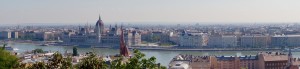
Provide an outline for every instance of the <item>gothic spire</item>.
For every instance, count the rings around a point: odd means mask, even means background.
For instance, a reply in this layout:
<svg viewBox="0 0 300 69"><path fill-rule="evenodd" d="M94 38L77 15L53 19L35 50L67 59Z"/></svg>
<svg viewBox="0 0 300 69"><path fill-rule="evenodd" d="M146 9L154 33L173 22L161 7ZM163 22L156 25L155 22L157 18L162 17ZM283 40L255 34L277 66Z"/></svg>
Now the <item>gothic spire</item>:
<svg viewBox="0 0 300 69"><path fill-rule="evenodd" d="M101 20L101 17L99 13L99 20Z"/></svg>
<svg viewBox="0 0 300 69"><path fill-rule="evenodd" d="M123 28L123 22L121 25L121 28Z"/></svg>
<svg viewBox="0 0 300 69"><path fill-rule="evenodd" d="M288 56L292 56L291 49L290 47L289 50Z"/></svg>
<svg viewBox="0 0 300 69"><path fill-rule="evenodd" d="M121 25L121 29L120 42L120 55L127 57L129 57L130 54L128 49L125 43L124 39L124 35L123 30Z"/></svg>
<svg viewBox="0 0 300 69"><path fill-rule="evenodd" d="M110 25L109 29L112 29L111 24Z"/></svg>

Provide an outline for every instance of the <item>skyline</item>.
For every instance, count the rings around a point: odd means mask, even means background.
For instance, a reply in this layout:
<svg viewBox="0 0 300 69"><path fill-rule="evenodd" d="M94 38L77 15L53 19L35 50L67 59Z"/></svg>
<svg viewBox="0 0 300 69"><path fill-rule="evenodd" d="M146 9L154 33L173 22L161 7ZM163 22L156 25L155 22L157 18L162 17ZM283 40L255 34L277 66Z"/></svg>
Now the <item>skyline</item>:
<svg viewBox="0 0 300 69"><path fill-rule="evenodd" d="M41 23L45 24L50 23L62 23L69 24L88 23L92 24L96 22L100 13L102 20L106 23L110 23L131 22L135 23L140 22L160 22L173 24L174 23L182 23L186 22L199 23L260 23L291 23L300 22L300 10L297 8L300 8L299 1L295 0L282 1L280 0L249 0L245 1L233 0L226 1L212 0L191 0L187 1L175 0L164 0L166 1L154 0L149 1L145 0L128 0L124 1L110 0L104 0L102 1L98 0L82 1L78 0L70 1L60 1L56 0L52 1L44 1L28 0L24 1L12 0L9 0L0 2L0 7L2 11L0 11L0 24L11 24L34 23Z"/></svg>

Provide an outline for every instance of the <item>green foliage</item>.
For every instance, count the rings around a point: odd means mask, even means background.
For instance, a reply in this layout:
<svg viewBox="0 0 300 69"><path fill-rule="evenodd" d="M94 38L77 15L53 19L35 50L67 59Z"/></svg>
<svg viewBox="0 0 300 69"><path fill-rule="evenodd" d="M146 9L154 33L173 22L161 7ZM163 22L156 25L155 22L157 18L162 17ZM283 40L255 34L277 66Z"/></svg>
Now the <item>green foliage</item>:
<svg viewBox="0 0 300 69"><path fill-rule="evenodd" d="M61 68L64 69L68 69L72 68L72 62L71 64L72 59L70 57L66 58L63 58L62 54L56 52L56 53L53 54L51 59L49 59L48 64L48 66L47 67L51 69Z"/></svg>
<svg viewBox="0 0 300 69"><path fill-rule="evenodd" d="M111 65L111 69L166 69L166 67L162 66L161 66L158 64L156 64L156 58L154 57L148 58L150 59L145 58L145 54L141 53L139 50L135 49L134 52L134 57L132 57L127 60L130 60L126 62L123 58L118 58L118 59L113 61Z"/></svg>
<svg viewBox="0 0 300 69"><path fill-rule="evenodd" d="M64 60L60 63L63 65L59 68L64 69L72 69L73 67L72 62L72 58L70 57L66 57L68 58L64 58Z"/></svg>
<svg viewBox="0 0 300 69"><path fill-rule="evenodd" d="M43 53L45 52L41 49L36 49L32 51L35 53Z"/></svg>
<svg viewBox="0 0 300 69"><path fill-rule="evenodd" d="M2 49L0 49L0 69L12 69L16 67L17 67L18 63L19 64L18 60L19 60L15 55L11 55L11 53L5 50L4 49L6 45L5 46L4 44Z"/></svg>
<svg viewBox="0 0 300 69"><path fill-rule="evenodd" d="M7 44L4 44L2 48L2 50L5 50L5 48Z"/></svg>
<svg viewBox="0 0 300 69"><path fill-rule="evenodd" d="M122 64L122 62L123 58L118 58L113 61L112 62L110 65L110 69L122 69L126 68L126 66Z"/></svg>
<svg viewBox="0 0 300 69"><path fill-rule="evenodd" d="M145 58L145 54L144 54L138 50L135 49L133 53L134 56L132 57L123 57L123 56L115 58L110 64L104 63L106 62L102 60L104 59L99 58L93 53L89 53L87 57L83 58L80 62L73 67L72 63L72 59L71 57L63 58L62 54L55 52L52 56L48 61L47 63L43 62L39 62L35 63L28 67L24 67L26 66L26 64L22 64L20 65L17 58L9 53L2 49L0 51L0 69L12 69L17 66L20 67L16 69L166 69L166 67L162 66L161 65L156 63L156 58L154 57L149 58Z"/></svg>
<svg viewBox="0 0 300 69"><path fill-rule="evenodd" d="M72 61L71 57L63 58L62 54L55 52L57 53L55 53L51 56L53 57L49 59L48 63L40 62L35 63L28 67L28 69L72 69L73 67L71 61L72 63Z"/></svg>
<svg viewBox="0 0 300 69"><path fill-rule="evenodd" d="M38 62L34 64L33 65L28 67L28 69L47 69L47 66L45 62Z"/></svg>
<svg viewBox="0 0 300 69"><path fill-rule="evenodd" d="M76 47L73 47L73 52L72 56L78 56L79 55Z"/></svg>
<svg viewBox="0 0 300 69"><path fill-rule="evenodd" d="M51 59L49 59L48 64L49 65L48 68L52 68L51 69L60 67L63 60L62 54L56 52L56 53L53 54Z"/></svg>
<svg viewBox="0 0 300 69"><path fill-rule="evenodd" d="M28 65L25 63L20 63L14 68L17 69L25 69L23 68L27 69L31 67L25 67Z"/></svg>
<svg viewBox="0 0 300 69"><path fill-rule="evenodd" d="M90 53L88 54L89 56L82 59L81 60L76 66L76 68L81 69L107 69L107 66L103 60L98 58L99 57L95 57L97 56L93 53Z"/></svg>

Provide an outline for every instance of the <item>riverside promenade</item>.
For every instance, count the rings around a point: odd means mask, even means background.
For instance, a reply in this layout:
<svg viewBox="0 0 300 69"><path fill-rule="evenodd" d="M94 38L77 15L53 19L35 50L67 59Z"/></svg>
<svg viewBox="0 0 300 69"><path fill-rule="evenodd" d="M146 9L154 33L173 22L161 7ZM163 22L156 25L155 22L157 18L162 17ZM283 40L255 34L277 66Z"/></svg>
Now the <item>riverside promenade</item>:
<svg viewBox="0 0 300 69"><path fill-rule="evenodd" d="M129 47L129 49L133 49L146 50L156 50L171 51L282 51L282 49L275 49L277 48L272 49L268 49L254 48L184 48L172 47L174 46L170 47L163 47L153 46L149 47L143 46L137 46L133 47Z"/></svg>

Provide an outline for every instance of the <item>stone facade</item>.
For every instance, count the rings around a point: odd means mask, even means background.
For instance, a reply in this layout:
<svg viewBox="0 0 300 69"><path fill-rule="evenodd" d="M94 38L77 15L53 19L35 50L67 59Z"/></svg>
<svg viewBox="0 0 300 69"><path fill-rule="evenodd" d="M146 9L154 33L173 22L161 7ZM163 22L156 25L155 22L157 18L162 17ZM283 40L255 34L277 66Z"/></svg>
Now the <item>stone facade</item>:
<svg viewBox="0 0 300 69"><path fill-rule="evenodd" d="M175 65L172 65L172 63L177 62L175 63L183 62L187 64L192 69L298 69L300 64L300 59L298 58L293 58L291 54L292 53L287 54L278 52L261 52L256 55L237 56L202 56L184 55L178 55L172 59L170 63L169 68L171 68Z"/></svg>

